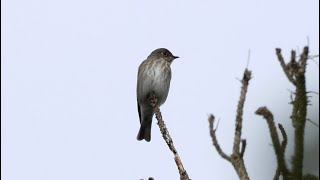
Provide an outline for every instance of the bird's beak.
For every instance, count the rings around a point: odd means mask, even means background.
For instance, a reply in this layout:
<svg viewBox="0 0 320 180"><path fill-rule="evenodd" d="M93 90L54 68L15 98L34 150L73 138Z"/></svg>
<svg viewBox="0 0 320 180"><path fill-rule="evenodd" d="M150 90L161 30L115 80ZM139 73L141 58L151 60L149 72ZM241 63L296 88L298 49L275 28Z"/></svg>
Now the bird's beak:
<svg viewBox="0 0 320 180"><path fill-rule="evenodd" d="M180 58L177 56L173 56L174 59Z"/></svg>

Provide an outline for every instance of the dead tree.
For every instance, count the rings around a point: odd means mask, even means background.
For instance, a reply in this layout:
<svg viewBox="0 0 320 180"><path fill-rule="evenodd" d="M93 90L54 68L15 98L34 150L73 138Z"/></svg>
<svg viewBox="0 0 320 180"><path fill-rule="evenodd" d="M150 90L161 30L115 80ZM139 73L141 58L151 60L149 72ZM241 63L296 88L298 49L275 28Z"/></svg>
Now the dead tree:
<svg viewBox="0 0 320 180"><path fill-rule="evenodd" d="M281 48L276 48L276 55L284 72L288 79L294 86L295 88L293 101L290 103L293 105L291 118L294 131L294 153L292 157L292 168L288 170L285 158L285 151L288 140L286 132L282 125L277 124L282 136L282 142L280 143L279 137L273 115L268 109L267 107L260 107L256 112L257 115L261 115L266 121L268 125L274 149L277 159L278 166L274 176L274 180L278 180L281 175L284 180L314 180L319 178L311 174L303 175L303 166L304 144L305 125L307 120L308 93L306 89L306 68L308 59L310 59L309 52L309 48L305 46L297 61L296 51L292 50L290 62L286 63L281 53ZM235 123L235 135L233 145L233 151L231 155L227 155L221 148L219 144L215 133L214 122L215 119L213 115L209 115L209 129L213 144L219 155L224 159L228 161L232 164L241 180L245 180L249 179L243 158L246 146L246 140L241 140L242 121L243 109L250 78L252 73L246 69L242 79L242 85Z"/></svg>

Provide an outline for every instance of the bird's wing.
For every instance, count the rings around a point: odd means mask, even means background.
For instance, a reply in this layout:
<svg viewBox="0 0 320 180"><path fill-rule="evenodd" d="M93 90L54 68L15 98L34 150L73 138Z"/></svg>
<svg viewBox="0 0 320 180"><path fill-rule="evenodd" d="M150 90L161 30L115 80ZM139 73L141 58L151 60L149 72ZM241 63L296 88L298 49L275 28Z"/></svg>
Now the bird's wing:
<svg viewBox="0 0 320 180"><path fill-rule="evenodd" d="M137 98L137 103L139 116L140 124L141 122L141 109Z"/></svg>

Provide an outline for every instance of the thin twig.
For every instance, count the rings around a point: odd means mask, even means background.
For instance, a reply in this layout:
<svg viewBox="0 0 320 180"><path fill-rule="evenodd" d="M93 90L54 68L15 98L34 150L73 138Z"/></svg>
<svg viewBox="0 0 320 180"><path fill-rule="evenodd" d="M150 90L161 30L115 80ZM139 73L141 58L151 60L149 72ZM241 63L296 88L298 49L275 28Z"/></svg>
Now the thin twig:
<svg viewBox="0 0 320 180"><path fill-rule="evenodd" d="M250 62L251 53L251 50L249 49L248 54L248 56L246 68L247 70Z"/></svg>
<svg viewBox="0 0 320 180"><path fill-rule="evenodd" d="M279 123L278 125L278 129L279 128L283 138L283 140L281 144L281 147L283 151L284 154L285 152L285 150L288 142L288 138L285 130L283 126L281 126L283 125Z"/></svg>
<svg viewBox="0 0 320 180"><path fill-rule="evenodd" d="M309 91L306 93L315 94L319 96L319 92L312 91Z"/></svg>
<svg viewBox="0 0 320 180"><path fill-rule="evenodd" d="M306 120L308 121L315 126L319 128L319 125L311 120L309 119Z"/></svg>
<svg viewBox="0 0 320 180"><path fill-rule="evenodd" d="M241 142L242 147L241 148L240 156L243 158L245 151L247 143L246 139L242 139Z"/></svg>
<svg viewBox="0 0 320 180"><path fill-rule="evenodd" d="M294 80L292 75L290 73L287 66L281 53L281 49L280 48L276 48L276 54L281 65L283 70L285 73L290 82L293 82L291 83L295 84L295 80Z"/></svg>
<svg viewBox="0 0 320 180"><path fill-rule="evenodd" d="M163 137L170 150L171 150L174 156L174 159L178 168L180 176L180 180L190 180L186 170L185 170L179 155L177 151L174 146L173 141L168 131L164 122L161 114L160 109L157 103L158 101L157 97L153 94L152 93L149 97L150 103L153 108L154 113L155 111L156 119L158 120L158 124Z"/></svg>
<svg viewBox="0 0 320 180"><path fill-rule="evenodd" d="M314 59L319 58L319 55L309 55L308 59L309 59L313 62L319 67L319 63Z"/></svg>
<svg viewBox="0 0 320 180"><path fill-rule="evenodd" d="M319 58L319 55L313 55L309 56L310 59L315 58Z"/></svg>
<svg viewBox="0 0 320 180"><path fill-rule="evenodd" d="M209 129L211 137L213 144L220 156L230 162L231 162L231 157L227 155L223 151L220 146L216 137L216 132L215 134L217 127L215 130L214 125L215 117L211 114L208 119L209 123Z"/></svg>
<svg viewBox="0 0 320 180"><path fill-rule="evenodd" d="M281 126L283 125L279 123L278 125L278 129L279 128L283 138L281 145L281 146L283 152L284 157L285 155L285 150L288 142L288 138L283 126ZM274 180L278 180L281 174L281 171L279 165L278 165L274 178Z"/></svg>
<svg viewBox="0 0 320 180"><path fill-rule="evenodd" d="M319 64L314 58L310 57L309 58L310 60L315 63L318 67L319 69Z"/></svg>
<svg viewBox="0 0 320 180"><path fill-rule="evenodd" d="M309 50L308 46L305 46L301 55L300 54L299 64L300 62L300 67L299 71L300 75L305 74L307 62L308 58Z"/></svg>

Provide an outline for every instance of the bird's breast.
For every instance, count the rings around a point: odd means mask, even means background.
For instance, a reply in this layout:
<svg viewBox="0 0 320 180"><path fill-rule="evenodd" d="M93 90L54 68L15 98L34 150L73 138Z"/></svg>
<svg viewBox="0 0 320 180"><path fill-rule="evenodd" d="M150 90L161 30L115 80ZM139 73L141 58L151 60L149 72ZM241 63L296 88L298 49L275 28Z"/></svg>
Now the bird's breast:
<svg viewBox="0 0 320 180"><path fill-rule="evenodd" d="M171 78L171 70L170 65L168 62L161 60L157 61L154 61L147 64L145 64L145 69L139 73L138 80L138 85L137 89L138 97L147 97L150 93L154 92L158 99L160 105L164 103L167 97L169 90Z"/></svg>

